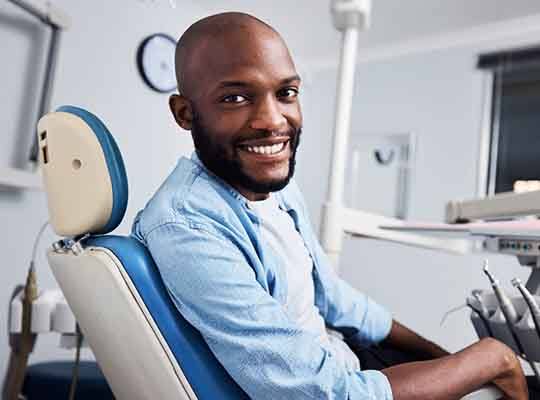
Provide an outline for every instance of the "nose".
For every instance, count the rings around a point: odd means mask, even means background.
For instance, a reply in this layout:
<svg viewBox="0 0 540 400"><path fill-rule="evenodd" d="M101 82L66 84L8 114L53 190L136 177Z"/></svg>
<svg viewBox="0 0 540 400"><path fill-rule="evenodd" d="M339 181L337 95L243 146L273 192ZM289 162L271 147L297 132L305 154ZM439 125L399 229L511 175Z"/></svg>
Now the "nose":
<svg viewBox="0 0 540 400"><path fill-rule="evenodd" d="M257 130L263 130L273 132L284 131L287 127L287 120L283 114L278 100L273 96L269 95L259 101L250 122L250 128Z"/></svg>

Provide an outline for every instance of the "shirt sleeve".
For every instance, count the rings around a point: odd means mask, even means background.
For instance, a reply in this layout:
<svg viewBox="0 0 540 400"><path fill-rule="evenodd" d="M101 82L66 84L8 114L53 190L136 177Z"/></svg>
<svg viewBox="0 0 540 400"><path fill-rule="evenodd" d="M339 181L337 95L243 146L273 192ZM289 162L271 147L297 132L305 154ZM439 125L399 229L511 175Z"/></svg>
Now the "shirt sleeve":
<svg viewBox="0 0 540 400"><path fill-rule="evenodd" d="M301 330L287 317L280 303L267 293L257 281L253 270L240 250L231 242L213 232L179 223L170 223L154 229L146 237L147 244L173 301L182 316L199 331L218 360L237 383L250 397L258 400L271 399L332 399L337 400L392 399L390 385L384 374L376 371L361 371L347 372L328 351L320 345L316 336Z"/></svg>

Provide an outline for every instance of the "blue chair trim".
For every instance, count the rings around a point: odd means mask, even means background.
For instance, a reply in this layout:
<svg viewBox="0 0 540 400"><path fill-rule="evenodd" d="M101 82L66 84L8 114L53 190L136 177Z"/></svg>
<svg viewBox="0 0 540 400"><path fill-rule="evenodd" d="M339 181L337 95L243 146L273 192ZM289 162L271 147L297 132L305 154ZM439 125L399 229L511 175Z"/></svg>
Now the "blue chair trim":
<svg viewBox="0 0 540 400"><path fill-rule="evenodd" d="M111 235L91 237L84 241L85 245L109 249L119 260L132 281L184 373L199 400L248 400L249 398L230 376L215 357L199 332L184 319L171 300L157 268L148 250L136 239Z"/></svg>
<svg viewBox="0 0 540 400"><path fill-rule="evenodd" d="M58 107L57 111L70 113L77 116L90 126L97 138L103 151L111 179L113 196L113 205L110 217L106 225L98 231L91 233L102 234L107 233L115 229L122 221L127 206L128 196L128 186L126 173L122 157L117 145L114 139L102 121L95 115L81 108L68 105Z"/></svg>

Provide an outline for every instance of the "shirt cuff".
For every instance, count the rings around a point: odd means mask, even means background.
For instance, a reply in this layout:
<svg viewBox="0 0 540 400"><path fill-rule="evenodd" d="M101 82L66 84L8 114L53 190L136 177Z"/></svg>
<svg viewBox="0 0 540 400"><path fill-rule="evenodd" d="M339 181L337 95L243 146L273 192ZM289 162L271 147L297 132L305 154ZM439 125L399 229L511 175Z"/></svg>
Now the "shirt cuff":
<svg viewBox="0 0 540 400"><path fill-rule="evenodd" d="M391 386L389 381L387 377L382 372L374 370L366 370L364 371L358 371L357 374L362 375L361 379L363 380L368 390L369 395L369 399L378 400L393 400L393 396ZM353 398L348 399L353 400Z"/></svg>
<svg viewBox="0 0 540 400"><path fill-rule="evenodd" d="M379 306L381 308L381 312L380 316L381 320L380 330L377 331L373 338L373 343L377 344L387 338L390 333L392 326L393 322L393 318L390 312L383 308Z"/></svg>
<svg viewBox="0 0 540 400"><path fill-rule="evenodd" d="M363 346L369 346L375 344L377 344L386 338L389 334L391 330L393 319L389 311L372 300L368 298L367 304L368 316L365 320L358 333L347 339L354 343Z"/></svg>

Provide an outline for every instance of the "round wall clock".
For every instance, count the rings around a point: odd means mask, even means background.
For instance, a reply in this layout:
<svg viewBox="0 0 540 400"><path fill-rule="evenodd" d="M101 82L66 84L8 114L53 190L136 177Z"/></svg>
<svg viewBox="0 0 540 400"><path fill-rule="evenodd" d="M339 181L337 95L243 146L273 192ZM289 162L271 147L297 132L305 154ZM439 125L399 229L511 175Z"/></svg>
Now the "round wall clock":
<svg viewBox="0 0 540 400"><path fill-rule="evenodd" d="M137 63L139 71L145 83L152 89L161 93L166 93L174 91L177 86L175 71L175 52L176 42L171 36L161 33L156 33L145 38L138 47L137 56Z"/></svg>

